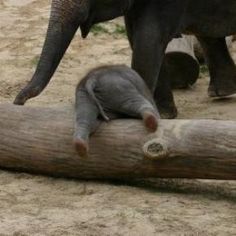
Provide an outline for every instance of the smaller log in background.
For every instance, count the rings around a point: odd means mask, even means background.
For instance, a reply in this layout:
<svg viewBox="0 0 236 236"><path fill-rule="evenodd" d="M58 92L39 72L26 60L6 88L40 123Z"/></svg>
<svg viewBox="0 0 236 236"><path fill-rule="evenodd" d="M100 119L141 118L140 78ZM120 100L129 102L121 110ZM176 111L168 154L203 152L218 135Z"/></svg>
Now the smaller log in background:
<svg viewBox="0 0 236 236"><path fill-rule="evenodd" d="M163 62L162 68L160 74L160 80L164 80L168 79L170 82L170 86L175 89L176 88L178 89L187 88L192 85L196 82L199 76L200 68L197 58L195 56L194 47L195 37L190 35L182 35L182 37L173 39L168 45Z"/></svg>
<svg viewBox="0 0 236 236"><path fill-rule="evenodd" d="M90 138L90 151L88 159L83 159L78 156L72 145L73 127L73 109L70 107L48 108L23 107L7 104L0 106L0 167L15 170L64 177L69 177L85 179L120 179L140 177L191 178L236 179L236 121L196 120L161 120L158 131L152 135L146 131L141 120L118 120L102 124L96 133Z"/></svg>

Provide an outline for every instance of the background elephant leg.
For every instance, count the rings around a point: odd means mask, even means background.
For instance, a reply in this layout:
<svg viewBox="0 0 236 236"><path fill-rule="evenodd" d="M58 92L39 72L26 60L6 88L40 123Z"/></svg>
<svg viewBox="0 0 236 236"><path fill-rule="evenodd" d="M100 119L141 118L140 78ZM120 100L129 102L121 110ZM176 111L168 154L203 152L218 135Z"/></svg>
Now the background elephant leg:
<svg viewBox="0 0 236 236"><path fill-rule="evenodd" d="M170 74L168 70L169 68L167 64L166 65L166 61L164 58L161 68L159 76L158 81L154 95L154 99L156 102L156 104L161 116L161 118L168 119L172 119L176 117L177 115L177 109L174 101L174 97L171 88L171 81Z"/></svg>
<svg viewBox="0 0 236 236"><path fill-rule="evenodd" d="M137 71L144 80L154 96L155 101L160 111L162 117L169 118L174 118L178 114L175 106L171 89L169 85L169 81L165 81L157 82L161 68L166 48L169 42L174 36L178 28L175 21L169 19L173 19L173 15L163 14L164 10L158 3L153 1L152 4L148 4L138 8L138 10L135 8L127 14L125 18L128 35L133 52L132 59L132 68ZM176 7L175 5L170 3L169 8ZM164 79L168 80L168 78Z"/></svg>
<svg viewBox="0 0 236 236"><path fill-rule="evenodd" d="M133 51L133 35L134 33L133 26L134 28L133 24L134 24L132 15L125 15L124 20L125 18L125 23L127 35L130 46Z"/></svg>
<svg viewBox="0 0 236 236"><path fill-rule="evenodd" d="M198 37L200 43L203 48L207 63L209 68L210 74L210 83L208 91L210 97L219 97L228 96L236 93L236 68L234 63L230 55L227 47L225 38L216 38Z"/></svg>
<svg viewBox="0 0 236 236"><path fill-rule="evenodd" d="M98 120L99 112L97 105L93 102L89 96L86 91L78 90L76 94L76 118L75 123L74 140L74 144L80 156L87 156L88 150L88 143L89 135L94 132L101 122Z"/></svg>
<svg viewBox="0 0 236 236"><path fill-rule="evenodd" d="M150 90L154 93L157 82L159 72L165 49L169 40L167 38L165 43L160 41L159 37L159 33L156 27L154 32L149 27L145 27L145 22L144 25L137 26L137 29L133 29L134 31L132 38L132 43L131 43L133 51L132 58L132 68L137 71L140 75L145 81Z"/></svg>

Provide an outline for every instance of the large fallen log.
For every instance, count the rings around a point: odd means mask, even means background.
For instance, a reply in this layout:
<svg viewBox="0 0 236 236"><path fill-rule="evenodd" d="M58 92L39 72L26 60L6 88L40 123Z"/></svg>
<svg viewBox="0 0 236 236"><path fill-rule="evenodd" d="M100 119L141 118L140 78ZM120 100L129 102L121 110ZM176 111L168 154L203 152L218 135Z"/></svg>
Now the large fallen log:
<svg viewBox="0 0 236 236"><path fill-rule="evenodd" d="M85 159L80 158L75 151L72 144L73 124L73 109L69 107L53 108L45 108L23 107L6 104L0 106L0 167L14 170L65 177L70 177L86 179L119 179L141 177L190 178L229 179L236 180L236 121L198 120L161 120L158 132L154 134L148 134L140 120L118 120L102 124L98 131L91 137L89 158Z"/></svg>

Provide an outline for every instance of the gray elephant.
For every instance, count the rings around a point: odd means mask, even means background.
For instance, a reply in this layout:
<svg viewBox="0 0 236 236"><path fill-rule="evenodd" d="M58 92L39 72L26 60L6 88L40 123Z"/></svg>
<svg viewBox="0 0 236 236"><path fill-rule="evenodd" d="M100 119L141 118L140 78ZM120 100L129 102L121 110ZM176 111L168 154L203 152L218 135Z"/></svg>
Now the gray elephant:
<svg viewBox="0 0 236 236"><path fill-rule="evenodd" d="M89 135L94 132L102 120L108 121L113 119L122 118L136 118L143 119L145 125L148 130L152 132L155 132L157 128L159 116L155 103L149 90L140 76L134 71L126 66L120 65L114 66L105 66L97 68L89 72L81 81L78 85L76 91L76 117L74 137L74 144L80 156L87 156L88 152L88 145Z"/></svg>
<svg viewBox="0 0 236 236"><path fill-rule="evenodd" d="M50 80L79 26L85 38L94 24L115 18L119 16L125 16L125 20L128 36L133 53L132 58L132 67L144 80L153 94L159 110L166 115L167 118L174 118L177 114L169 79L158 79L161 68L165 50L169 41L174 37L178 37L183 33L189 33L197 36L204 50L210 71L211 79L209 89L209 95L213 97L220 96L227 96L236 92L236 73L235 66L226 47L225 36L236 33L236 0L176 0L52 0L51 15L47 35L41 56L34 75L29 83L17 96L14 103L21 105L25 103L27 99L37 96L46 86Z"/></svg>

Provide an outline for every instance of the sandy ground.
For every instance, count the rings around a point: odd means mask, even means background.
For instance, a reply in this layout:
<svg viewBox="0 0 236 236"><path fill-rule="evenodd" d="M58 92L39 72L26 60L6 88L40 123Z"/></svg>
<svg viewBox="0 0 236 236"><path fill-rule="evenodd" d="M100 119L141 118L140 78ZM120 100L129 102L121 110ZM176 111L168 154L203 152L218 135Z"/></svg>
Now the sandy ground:
<svg viewBox="0 0 236 236"><path fill-rule="evenodd" d="M88 182L73 180L55 179L46 177L0 171L0 235L84 235L88 236L111 235L230 235L236 235L236 182L224 181L175 180L139 180L129 183L106 183ZM0 0L0 103L12 102L16 94L32 76L43 43L49 12L49 1L43 0ZM84 41L80 39L79 34L74 40L55 75L48 87L39 97L28 102L27 105L53 106L58 104L73 103L75 86L80 78L91 68L102 64L121 63L130 64L130 50L126 38L121 34L117 33L109 34L99 32L96 36L92 34ZM175 95L179 111L179 118L203 118L236 120L236 96L223 100L215 100L209 99L206 92L208 83L208 76L203 73L194 88L184 91L176 91ZM106 25L109 32L115 32L120 20ZM233 48L236 53L236 45Z"/></svg>

